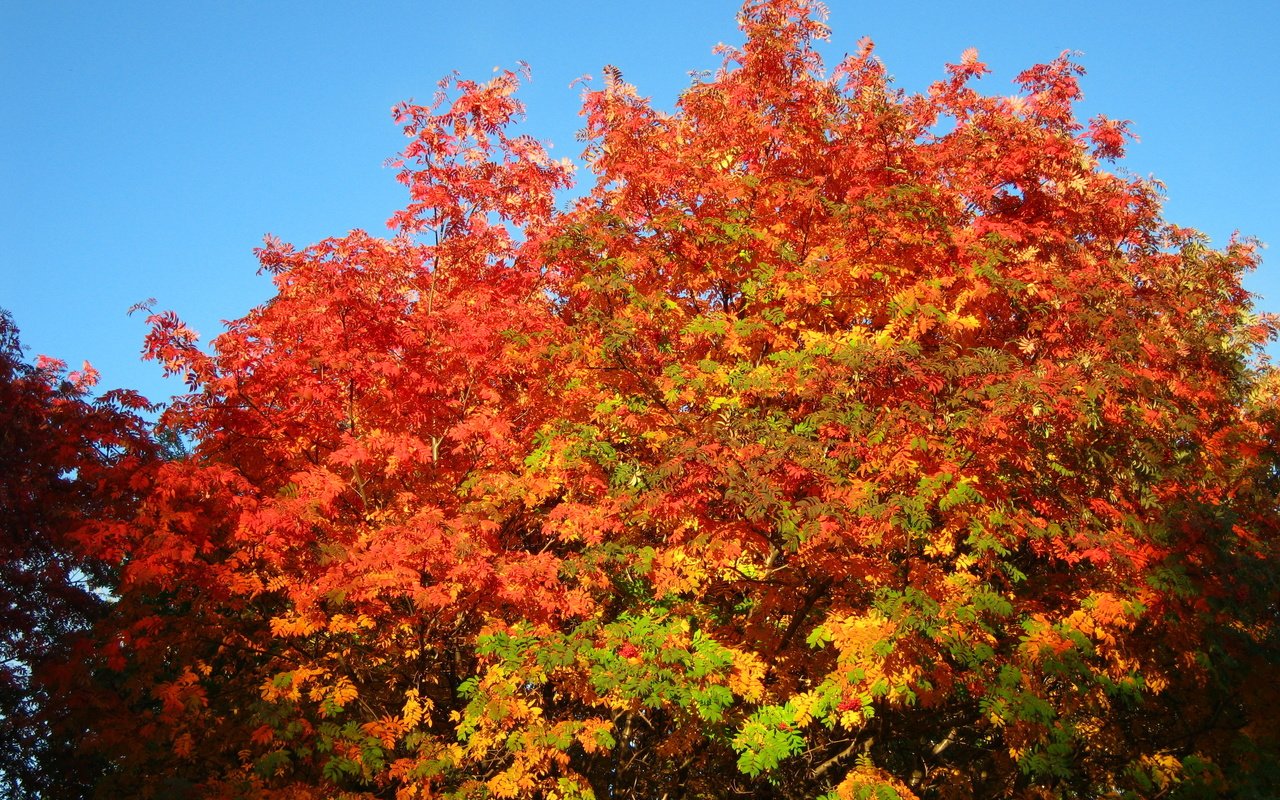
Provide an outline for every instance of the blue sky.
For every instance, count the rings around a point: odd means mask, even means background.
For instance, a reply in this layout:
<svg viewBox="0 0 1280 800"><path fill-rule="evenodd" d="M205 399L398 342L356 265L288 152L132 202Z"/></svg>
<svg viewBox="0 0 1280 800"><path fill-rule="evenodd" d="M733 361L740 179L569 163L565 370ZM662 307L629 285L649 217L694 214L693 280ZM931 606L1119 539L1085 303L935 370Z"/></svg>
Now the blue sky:
<svg viewBox="0 0 1280 800"><path fill-rule="evenodd" d="M380 232L404 196L384 163L402 144L388 111L400 99L429 99L439 78L452 70L483 79L497 67L529 62L535 79L521 94L530 109L524 131L554 144L554 155L576 157L579 95L569 82L610 62L658 106L669 107L693 70L715 68L714 44L738 41L735 0L690 0L445 3L439 2L90 2L7 0L0 9L0 228L6 251L0 265L0 306L12 312L30 349L78 364L88 358L103 374L103 388L130 387L159 400L182 388L137 357L146 327L125 309L148 296L182 316L207 339L270 294L251 253L267 232L301 245L357 227ZM1086 69L1084 113L1130 119L1142 142L1132 147L1125 167L1166 183L1168 219L1203 230L1219 245L1236 229L1280 247L1280 160L1275 142L1280 110L1280 2L964 2L865 3L832 1L829 64L868 34L900 87L921 90L972 45L995 71L980 84L989 93L1009 93L1017 71L1075 49ZM1259 308L1280 313L1280 259L1273 250L1248 286L1264 296Z"/></svg>

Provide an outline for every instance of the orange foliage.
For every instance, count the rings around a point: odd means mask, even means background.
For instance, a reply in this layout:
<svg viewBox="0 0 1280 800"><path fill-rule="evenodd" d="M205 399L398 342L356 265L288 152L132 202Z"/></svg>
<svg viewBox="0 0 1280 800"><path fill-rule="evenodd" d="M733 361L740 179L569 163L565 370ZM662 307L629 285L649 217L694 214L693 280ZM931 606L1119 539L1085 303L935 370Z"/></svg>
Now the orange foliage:
<svg viewBox="0 0 1280 800"><path fill-rule="evenodd" d="M1253 314L1240 277L1258 262L1250 240L1211 250L1198 233L1164 223L1156 186L1109 170L1128 138L1123 122L1074 118L1081 68L1065 56L1021 73L1016 97L982 95L974 85L988 70L971 49L922 95L895 89L869 41L826 73L813 42L827 34L818 4L803 0L752 0L741 15L746 44L723 48L724 68L686 91L671 114L657 111L615 72L584 98L587 186L578 201L555 206L572 170L510 127L521 115L514 72L481 83L449 78L433 106L402 104L394 112L408 137L398 176L411 197L388 240L358 231L299 250L272 239L258 252L278 291L201 351L175 315L153 315L147 353L192 384L163 419L196 447L139 482L137 513L89 546L123 567L101 657L133 704L99 745L118 763L115 792L146 794L164 774L209 797L661 797L678 790L697 796L953 797L1151 795L1179 784L1265 786L1274 733L1240 692L1249 670L1276 675L1276 376L1254 359L1274 327Z"/></svg>

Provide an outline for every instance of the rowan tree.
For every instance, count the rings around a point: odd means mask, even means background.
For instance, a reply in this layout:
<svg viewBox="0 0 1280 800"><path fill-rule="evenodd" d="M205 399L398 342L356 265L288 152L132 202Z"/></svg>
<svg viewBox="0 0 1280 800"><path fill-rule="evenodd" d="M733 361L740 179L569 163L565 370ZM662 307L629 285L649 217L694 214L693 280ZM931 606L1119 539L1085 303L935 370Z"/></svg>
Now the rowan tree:
<svg viewBox="0 0 1280 800"><path fill-rule="evenodd" d="M920 95L894 89L869 40L827 73L814 45L827 34L818 6L803 0L751 0L740 15L746 44L723 48L724 66L661 113L614 72L584 97L587 184L578 200L556 206L574 168L515 131L519 74L444 82L434 104L396 107L409 142L398 166L410 198L387 239L358 231L299 250L271 239L259 254L278 294L229 327L206 353L174 314L155 314L147 352L192 385L164 417L195 449L148 474L136 519L95 536L100 556L123 562L115 615L103 629L126 713L103 721L94 737L115 766L109 793L219 797L1055 797L1260 796L1276 787L1276 376L1259 357L1275 326L1253 312L1240 278L1257 264L1256 244L1240 238L1215 251L1199 233L1163 221L1158 187L1114 168L1128 138L1126 122L1075 119L1081 68L1065 56L1021 73L1013 96L983 95L974 86L987 70L972 49Z"/></svg>

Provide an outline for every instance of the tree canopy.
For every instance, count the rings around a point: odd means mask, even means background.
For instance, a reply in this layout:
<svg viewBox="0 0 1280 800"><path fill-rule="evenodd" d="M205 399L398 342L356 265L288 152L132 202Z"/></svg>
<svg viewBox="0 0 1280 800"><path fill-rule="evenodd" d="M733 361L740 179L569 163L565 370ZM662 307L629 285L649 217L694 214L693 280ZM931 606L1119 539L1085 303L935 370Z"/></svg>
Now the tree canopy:
<svg viewBox="0 0 1280 800"><path fill-rule="evenodd" d="M1123 121L1075 118L1082 69L1066 56L1023 72L1011 97L978 92L985 66L971 49L923 94L896 90L867 39L828 72L813 45L827 34L818 5L804 0L750 0L740 14L746 44L723 48L724 65L660 112L612 69L584 97L584 164L578 199L562 201L577 168L517 131L519 72L444 81L434 103L394 109L409 141L397 166L410 198L385 239L360 231L299 249L272 239L258 252L278 291L203 349L175 314L153 314L146 353L191 386L163 415L162 428L192 444L189 455L128 465L128 513L90 515L73 538L83 555L112 568L111 602L75 680L99 693L67 736L106 765L102 796L244 798L898 798L1264 796L1277 788L1277 380L1260 355L1275 325L1254 313L1240 278L1259 263L1256 243L1238 238L1222 249L1162 219L1158 186L1113 169L1130 135Z"/></svg>
<svg viewBox="0 0 1280 800"><path fill-rule="evenodd" d="M137 412L145 403L131 392L110 392L94 403L89 396L97 376L91 367L68 373L65 364L43 356L35 365L25 363L15 324L0 310L0 777L0 797L74 797L91 789L106 765L78 744L84 704L97 694L90 684L73 679L67 668L94 653L93 628L110 611L106 593L115 582L111 563L88 557L76 534L90 519L99 525L131 513L130 492L121 480L160 453Z"/></svg>

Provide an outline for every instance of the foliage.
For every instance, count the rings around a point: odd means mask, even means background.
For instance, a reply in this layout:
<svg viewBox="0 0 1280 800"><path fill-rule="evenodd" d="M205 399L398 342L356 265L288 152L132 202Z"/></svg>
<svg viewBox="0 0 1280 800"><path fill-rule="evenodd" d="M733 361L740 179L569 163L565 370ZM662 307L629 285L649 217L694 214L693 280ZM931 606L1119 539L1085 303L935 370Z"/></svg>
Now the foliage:
<svg viewBox="0 0 1280 800"><path fill-rule="evenodd" d="M584 93L586 164L594 180L578 201L556 207L574 168L513 131L518 74L444 82L435 103L395 109L409 140L398 168L411 197L388 240L358 231L299 250L271 239L259 254L279 291L202 350L177 316L154 314L147 352L192 386L163 419L196 447L139 478L135 518L93 539L94 555L120 564L117 605L99 630L123 711L100 721L89 744L114 764L105 795L273 798L1046 797L1259 796L1275 789L1277 418L1276 375L1255 359L1274 326L1253 313L1240 279L1258 260L1247 239L1214 251L1198 233L1164 223L1155 185L1107 170L1129 138L1124 122L1075 119L1081 69L1065 56L1020 74L1015 96L983 96L973 85L988 70L970 50L922 95L895 90L867 40L827 75L813 45L827 34L816 3L758 0L743 8L744 46L723 48L724 68L685 91L673 113L658 112L612 69L603 88Z"/></svg>
<svg viewBox="0 0 1280 800"><path fill-rule="evenodd" d="M85 557L73 534L90 518L104 523L121 514L120 505L126 500L116 479L155 457L147 432L135 413L145 402L129 392L111 392L95 404L87 396L97 377L90 366L68 374L63 363L42 356L34 366L25 362L16 327L7 313L0 312L0 554L0 762L0 797L76 797L91 789L104 765L71 747L74 738L63 728L86 687L66 681L69 665L93 651L86 634L108 607L102 592L114 582L105 563Z"/></svg>

